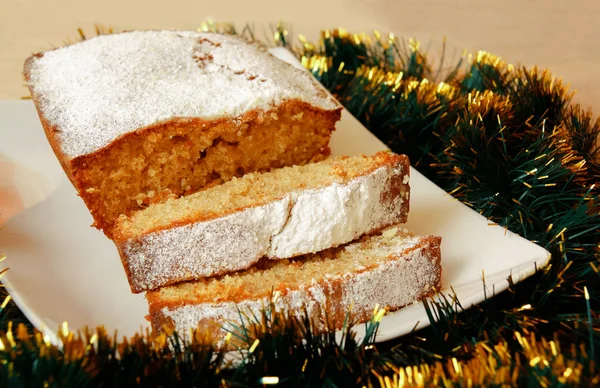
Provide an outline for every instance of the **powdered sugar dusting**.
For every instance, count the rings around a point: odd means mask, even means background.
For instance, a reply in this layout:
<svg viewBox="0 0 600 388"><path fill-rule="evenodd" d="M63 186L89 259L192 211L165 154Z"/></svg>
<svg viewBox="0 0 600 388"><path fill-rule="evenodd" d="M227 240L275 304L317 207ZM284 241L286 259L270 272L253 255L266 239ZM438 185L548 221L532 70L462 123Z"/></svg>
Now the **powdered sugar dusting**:
<svg viewBox="0 0 600 388"><path fill-rule="evenodd" d="M49 124L58 130L57 135L63 152L70 157L88 154L108 145L117 138L127 133L174 118L192 118L214 119L224 117L234 118L254 109L268 109L285 100L297 99L323 109L336 109L340 107L310 75L279 60L260 47L233 36L185 31L136 31L97 37L32 58L25 67L29 77L29 84L41 110Z"/></svg>
<svg viewBox="0 0 600 388"><path fill-rule="evenodd" d="M439 271L426 255L421 248L409 253L405 261L394 261L378 266L375 270L361 273L356 275L350 274L345 274L344 288L342 302L343 306L351 306L358 311L372 311L376 303L383 307L401 307L418 300L419 296L431 291L435 284Z"/></svg>
<svg viewBox="0 0 600 388"><path fill-rule="evenodd" d="M136 291L151 289L178 280L204 277L219 273L230 272L246 268L255 263L269 247L271 237L282 229L288 217L289 211L289 199L285 198L262 206L246 209L242 212L213 220L161 231L144 236L141 240L131 240L122 247L122 254L129 271L132 287Z"/></svg>
<svg viewBox="0 0 600 388"><path fill-rule="evenodd" d="M369 231L400 222L406 221L406 215L401 211L404 198L400 195L394 197L387 203L381 201L382 196L390 190L390 181L393 177L402 175L402 166L396 166L391 172L389 167L381 167L373 173L352 181L346 184L334 184L325 188L296 192L290 195L294 204L287 222L283 230L273 237L267 256L274 258L287 258L300 254L313 253L351 241ZM403 178L404 185L408 183L406 174Z"/></svg>
<svg viewBox="0 0 600 388"><path fill-rule="evenodd" d="M318 189L293 191L277 202L249 209L218 219L200 222L148 234L138 239L130 239L119 247L125 264L129 269L129 280L133 290L137 292L156 288L172 283L225 273L246 268L257 262L263 256L282 259L315 252L347 243L367 233L394 224L406 222L408 205L406 195L410 188L404 184L396 193L392 188L394 182L401 181L408 172L402 164L392 166L383 166L373 172L341 184L337 183Z"/></svg>
<svg viewBox="0 0 600 388"><path fill-rule="evenodd" d="M369 271L361 272L356 268L349 268L345 274L323 274L321 278L313 280L312 284L302 285L295 289L288 289L286 293L275 300L275 307L300 316L304 314L302 306L306 306L309 315L323 323L325 304L338 306L344 314L351 307L354 314L366 316L377 305L393 310L412 303L431 291L432 287L438 286L440 269L435 258L427 256L427 248L423 247L405 253L420 242L422 238L408 235L394 245L380 251L378 256L373 257L373 261L379 264ZM232 302L191 304L172 308L166 307L161 310L162 314L173 319L176 330L180 333L187 333L203 320L209 320L221 324L228 322L239 325L240 319L238 310L250 316L258 313L270 303L266 297L258 300L246 300L236 304ZM361 252L365 255L373 254L372 250L366 250L358 244L351 243L344 248L354 253ZM334 284L341 288L341 296L334 292ZM393 261L387 259L390 255L397 256ZM273 285L264 284L265 289Z"/></svg>

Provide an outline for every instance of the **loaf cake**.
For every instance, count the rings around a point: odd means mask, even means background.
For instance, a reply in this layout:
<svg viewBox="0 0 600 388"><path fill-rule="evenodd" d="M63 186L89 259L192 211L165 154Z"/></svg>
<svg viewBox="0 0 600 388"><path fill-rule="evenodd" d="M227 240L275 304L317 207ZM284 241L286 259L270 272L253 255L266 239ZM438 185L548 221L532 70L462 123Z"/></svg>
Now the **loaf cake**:
<svg viewBox="0 0 600 388"><path fill-rule="evenodd" d="M376 306L390 310L394 310L429 296L440 290L441 282L440 248L441 238L436 236L419 237L394 225L373 236L366 236L349 244L292 260L262 261L256 266L238 273L170 286L146 294L149 305L148 319L155 331L176 330L181 335L189 334L191 329L199 328L210 332L215 340L221 340L228 330L240 323L240 317L260 316L261 309L268 308L272 300L275 308L303 316L305 309L317 327L324 329L326 320L330 328L341 329L350 310L350 318L360 323L370 319Z"/></svg>
<svg viewBox="0 0 600 388"><path fill-rule="evenodd" d="M193 193L204 187L224 182L246 173L323 160L329 155L328 141L341 114L341 107L309 74L279 60L258 45L233 36L185 31L135 31L96 37L65 47L31 56L25 63L24 74L47 137L64 170L93 215L95 225L111 238L113 225L120 214L128 215L154 202Z"/></svg>
<svg viewBox="0 0 600 388"><path fill-rule="evenodd" d="M244 269L249 267L264 256L273 259L284 259L315 252L349 242L363 235L394 224L406 222L409 208L409 164L407 156L384 152L371 156L337 157L301 166L286 167L268 172L250 174L187 196L152 205L129 216L121 216L114 229L114 241L119 251L132 291L136 293L175 283Z"/></svg>

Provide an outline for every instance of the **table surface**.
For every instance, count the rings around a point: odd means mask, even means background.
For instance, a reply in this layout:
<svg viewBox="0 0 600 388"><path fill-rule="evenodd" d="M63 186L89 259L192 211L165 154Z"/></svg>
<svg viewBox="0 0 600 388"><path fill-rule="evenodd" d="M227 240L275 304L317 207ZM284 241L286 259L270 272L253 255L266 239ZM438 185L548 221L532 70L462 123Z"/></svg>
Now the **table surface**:
<svg viewBox="0 0 600 388"><path fill-rule="evenodd" d="M0 0L0 99L17 99L28 95L21 73L24 59L32 53L47 50L77 36L77 27L92 34L95 23L119 29L196 29L204 19L235 22L238 27L252 21L257 32L269 32L269 26L282 19L293 27L293 34L302 33L311 39L318 38L320 29L342 27L354 32L368 32L374 29L404 37L414 37L426 44L431 42L431 53L437 52L442 38L446 36L449 46L459 55L463 49L473 52L482 49L494 53L509 62L545 67L569 84L576 95L576 102L600 109L600 78L596 75L600 64L600 2L585 0L566 1L562 0L510 0L490 2L471 0L339 0L325 1L305 0L298 2L267 0L234 1L228 0L165 0Z"/></svg>

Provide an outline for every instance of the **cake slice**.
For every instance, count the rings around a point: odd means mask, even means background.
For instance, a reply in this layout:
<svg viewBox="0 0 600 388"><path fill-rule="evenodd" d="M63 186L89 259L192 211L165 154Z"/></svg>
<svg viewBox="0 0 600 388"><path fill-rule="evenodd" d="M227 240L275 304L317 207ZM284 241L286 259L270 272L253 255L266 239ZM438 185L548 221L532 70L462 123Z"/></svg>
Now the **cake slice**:
<svg viewBox="0 0 600 388"><path fill-rule="evenodd" d="M360 323L369 320L376 305L392 311L431 295L441 287L440 245L442 238L435 236L416 236L407 231L395 226L371 236L365 236L354 242L294 260L262 261L259 266L234 274L175 285L147 293L149 308L148 318L154 330L175 329L181 335L187 335L191 329L199 328L209 330L216 341L222 339L227 329L240 324L240 316L252 317L268 306L273 295L276 309L284 309L292 314L304 315L304 307L318 327L324 328L325 316L334 329L341 329L350 309L353 319Z"/></svg>
<svg viewBox="0 0 600 388"><path fill-rule="evenodd" d="M94 218L94 224L110 237L118 215L131 213L166 198L191 194L209 185L215 185L246 173L323 160L330 154L328 144L342 108L311 75L277 59L262 47L235 36L189 31L134 31L96 37L71 45L35 55L26 60L24 72L34 102L47 137L60 163Z"/></svg>
<svg viewBox="0 0 600 388"><path fill-rule="evenodd" d="M140 292L179 282L241 270L249 267L262 258L283 259L316 252L350 242L364 235L394 224L406 222L409 208L409 162L407 156L384 152L370 156L338 157L307 165L282 168L265 173L250 174L188 196L155 204L128 217L121 217L114 230L114 241L117 246L133 292Z"/></svg>

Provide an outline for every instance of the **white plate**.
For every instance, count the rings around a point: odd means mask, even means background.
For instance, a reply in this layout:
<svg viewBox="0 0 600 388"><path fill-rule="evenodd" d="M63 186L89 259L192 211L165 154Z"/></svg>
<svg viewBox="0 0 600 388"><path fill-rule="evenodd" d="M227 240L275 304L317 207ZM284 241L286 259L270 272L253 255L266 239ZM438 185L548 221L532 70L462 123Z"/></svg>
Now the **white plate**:
<svg viewBox="0 0 600 388"><path fill-rule="evenodd" d="M146 326L147 305L143 296L131 293L115 246L102 233L91 227L92 217L64 174L48 144L31 101L0 101L0 246L0 250L8 256L0 265L9 268L2 281L22 311L35 326L45 331L53 340L60 324L67 320L71 329L104 325L109 331L118 330L119 336L129 336ZM432 234L442 236L442 283L446 294L452 286L463 306L467 308L484 300L485 295L481 276L485 273L488 297L508 288L507 277L512 274L514 282L521 281L546 264L550 256L546 250L497 226L490 226L487 220L449 195L413 169L411 173L411 199L408 229L418 234ZM335 155L371 154L386 147L345 110L332 139L332 150ZM381 322L378 340L388 340L429 324L423 305L418 303L387 315ZM300 66L292 55L285 50L277 49L273 52L281 58Z"/></svg>

